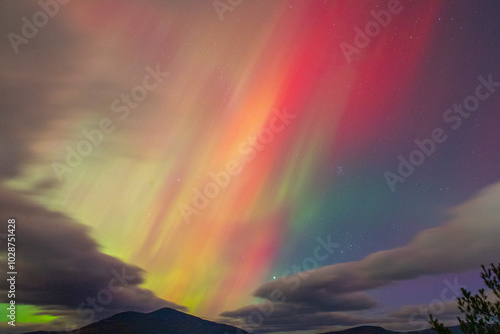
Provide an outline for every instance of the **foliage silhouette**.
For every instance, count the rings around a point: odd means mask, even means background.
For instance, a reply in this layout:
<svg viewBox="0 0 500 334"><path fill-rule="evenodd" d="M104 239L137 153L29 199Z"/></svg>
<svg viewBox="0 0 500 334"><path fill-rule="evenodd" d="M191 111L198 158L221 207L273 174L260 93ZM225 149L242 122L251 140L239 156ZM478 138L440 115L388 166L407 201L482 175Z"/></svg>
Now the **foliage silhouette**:
<svg viewBox="0 0 500 334"><path fill-rule="evenodd" d="M496 334L500 333L500 283L499 279L500 273L500 263L496 265L491 262L491 267L487 269L481 264L483 270L481 277L488 288L491 289L498 300L493 302L488 299L484 289L480 289L478 294L472 295L472 293L461 287L462 296L457 299L459 310L465 315L464 319L457 317L460 323L461 330L466 334ZM434 330L439 334L451 334L452 332L430 314L429 322Z"/></svg>

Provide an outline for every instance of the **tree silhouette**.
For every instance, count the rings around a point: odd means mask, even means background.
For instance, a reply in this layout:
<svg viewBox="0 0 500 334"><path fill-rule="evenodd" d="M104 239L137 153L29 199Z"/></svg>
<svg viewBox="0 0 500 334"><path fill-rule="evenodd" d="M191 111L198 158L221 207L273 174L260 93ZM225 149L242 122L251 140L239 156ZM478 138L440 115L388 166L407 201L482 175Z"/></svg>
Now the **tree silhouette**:
<svg viewBox="0 0 500 334"><path fill-rule="evenodd" d="M496 265L491 262L491 267L487 269L481 264L483 270L481 277L488 288L492 290L494 295L499 299L495 302L488 300L484 289L480 289L478 294L473 295L465 289L461 287L462 297L457 298L459 310L465 315L464 319L457 317L460 323L460 327L463 332L467 334L496 334L500 333L500 283L499 279L500 273L500 263ZM434 330L439 334L451 334L452 332L430 314L429 322Z"/></svg>

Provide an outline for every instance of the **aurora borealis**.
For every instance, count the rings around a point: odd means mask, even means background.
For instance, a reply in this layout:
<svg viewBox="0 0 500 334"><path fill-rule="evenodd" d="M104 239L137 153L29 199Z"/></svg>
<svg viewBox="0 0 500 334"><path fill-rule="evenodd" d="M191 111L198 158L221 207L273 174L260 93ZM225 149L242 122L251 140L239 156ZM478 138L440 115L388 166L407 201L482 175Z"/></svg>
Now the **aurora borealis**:
<svg viewBox="0 0 500 334"><path fill-rule="evenodd" d="M500 131L500 20L500 2L489 0L475 2L434 0L416 1L262 1L148 0L32 1L0 2L0 106L0 225L15 216L18 227L18 325L13 329L2 319L0 332L15 333L41 329L65 329L68 323L80 325L126 310L151 311L166 305L208 319L262 332L313 333L374 323L392 330L424 329L429 307L452 324L457 312L450 297L454 281L471 289L480 288L479 265L499 261L500 247ZM133 278L106 304L93 309L85 298L97 295L124 268ZM400 182L389 183L385 174L399 175L400 158L419 162ZM28 39L24 25L43 10L51 13ZM429 154L416 143L443 136ZM286 299L272 300L272 289L279 289ZM272 303L270 314L254 306ZM6 250L2 239L2 273ZM422 149L421 157L411 153Z"/></svg>

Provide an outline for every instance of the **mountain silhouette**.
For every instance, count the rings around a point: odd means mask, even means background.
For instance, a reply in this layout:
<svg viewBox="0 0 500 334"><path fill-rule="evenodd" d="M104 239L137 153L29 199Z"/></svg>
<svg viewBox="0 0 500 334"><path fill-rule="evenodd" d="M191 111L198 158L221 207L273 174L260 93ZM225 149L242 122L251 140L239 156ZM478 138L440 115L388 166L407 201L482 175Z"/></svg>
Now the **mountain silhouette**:
<svg viewBox="0 0 500 334"><path fill-rule="evenodd" d="M360 326L358 327L352 328L345 330L340 331L323 333L324 334L334 334L332 333L339 334L396 334L399 332L395 332L387 330L381 327L375 326Z"/></svg>
<svg viewBox="0 0 500 334"><path fill-rule="evenodd" d="M209 321L169 308L164 308L148 313L144 313L129 311L116 314L110 317L73 331L40 331L25 333L26 334L247 334L249 333L236 327ZM378 326L360 326L344 330L325 332L320 334L435 334L435 331L430 329L418 331L404 332L398 332L390 331ZM461 334L460 326L449 327L453 334Z"/></svg>
<svg viewBox="0 0 500 334"><path fill-rule="evenodd" d="M433 329L428 329L419 331L399 332L390 331L378 326L360 326L345 330L328 332L322 333L320 334L434 334L436 333ZM459 334L464 333L460 330L460 326L449 327L449 328L453 334Z"/></svg>
<svg viewBox="0 0 500 334"><path fill-rule="evenodd" d="M68 333L79 334L196 334L248 334L247 332L235 327L209 321L169 308L163 308L150 313L131 312L131 311L119 313L107 318L71 332L53 332L41 331L26 333L27 334L70 334Z"/></svg>

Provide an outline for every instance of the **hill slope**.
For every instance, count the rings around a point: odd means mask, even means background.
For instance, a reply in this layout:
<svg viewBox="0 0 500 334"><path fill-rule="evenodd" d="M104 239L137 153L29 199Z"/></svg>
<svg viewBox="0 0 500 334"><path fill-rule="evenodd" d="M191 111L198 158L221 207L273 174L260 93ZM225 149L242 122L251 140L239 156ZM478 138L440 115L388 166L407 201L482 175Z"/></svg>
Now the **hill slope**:
<svg viewBox="0 0 500 334"><path fill-rule="evenodd" d="M436 332L430 329L418 331L406 332L396 332L387 330L381 327L375 326L362 326L358 327L352 328L346 330L327 332L320 334L435 334ZM461 334L460 326L449 327L453 334Z"/></svg>

